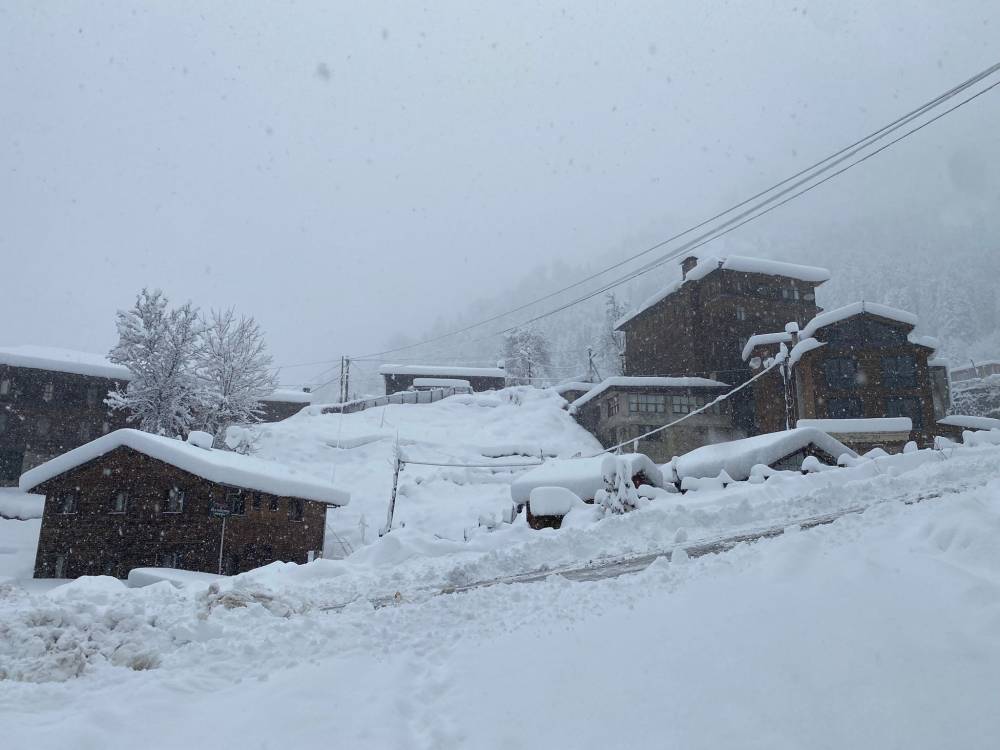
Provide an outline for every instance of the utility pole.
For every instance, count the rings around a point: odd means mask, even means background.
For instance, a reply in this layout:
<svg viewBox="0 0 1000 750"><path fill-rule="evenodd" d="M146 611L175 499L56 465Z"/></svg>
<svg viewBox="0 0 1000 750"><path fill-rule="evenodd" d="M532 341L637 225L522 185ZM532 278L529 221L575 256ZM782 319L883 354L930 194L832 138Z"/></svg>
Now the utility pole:
<svg viewBox="0 0 1000 750"><path fill-rule="evenodd" d="M344 378L344 402L350 400L349 381L350 383L350 369L351 361L349 357L345 357L344 360L345 365Z"/></svg>
<svg viewBox="0 0 1000 750"><path fill-rule="evenodd" d="M401 456L397 439L394 449L394 470L392 490L387 515L387 519L384 528L380 531L379 536L383 536L391 531L397 494L399 474L402 466Z"/></svg>
<svg viewBox="0 0 1000 750"><path fill-rule="evenodd" d="M344 396L345 372L345 358L342 354L340 365L339 387L340 386L338 401L343 404L346 400Z"/></svg>

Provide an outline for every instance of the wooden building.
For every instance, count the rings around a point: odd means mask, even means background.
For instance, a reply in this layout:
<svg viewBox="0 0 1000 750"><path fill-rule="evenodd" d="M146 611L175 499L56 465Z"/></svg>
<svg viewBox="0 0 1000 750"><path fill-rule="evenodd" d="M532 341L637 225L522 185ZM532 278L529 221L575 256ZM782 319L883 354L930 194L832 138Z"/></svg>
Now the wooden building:
<svg viewBox="0 0 1000 750"><path fill-rule="evenodd" d="M126 368L112 364L102 356L88 353L31 346L0 348L0 486L14 485L22 473L51 458L125 425L124 413L110 411L104 402L109 392L127 384L132 375Z"/></svg>
<svg viewBox="0 0 1000 750"><path fill-rule="evenodd" d="M124 578L133 567L165 567L213 573L234 574L278 560L303 563L322 555L327 507L346 505L349 495L317 480L272 462L211 448L211 435L194 432L187 442L122 428L32 469L20 478L21 490L46 496L35 566L35 577L69 578L101 574Z"/></svg>
<svg viewBox="0 0 1000 750"><path fill-rule="evenodd" d="M607 448L636 438L702 407L729 389L724 382L698 377L633 377L623 376L606 379L575 400L570 407L570 413ZM639 440L634 450L648 455L655 461L664 462L703 445L745 437L746 433L734 424L729 404L725 401L687 419L683 423Z"/></svg>
<svg viewBox="0 0 1000 750"><path fill-rule="evenodd" d="M911 419L912 430L908 438L924 445L932 445L938 411L934 402L946 399L946 395L934 396L935 383L940 387L941 378L935 376L931 363L934 351L929 341L912 336L917 320L912 314L874 303L859 302L817 315L801 329L750 337L742 355L759 370L785 346L790 376L787 389L779 367L754 383L755 422L760 432L773 432L785 429L787 420L793 427L799 419L850 420L903 417ZM786 393L789 407L786 416Z"/></svg>
<svg viewBox="0 0 1000 750"><path fill-rule="evenodd" d="M384 377L386 395L416 388L414 380L425 380L431 379L442 380L462 380L467 382L472 391L477 392L503 389L506 384L506 372L501 368L480 368L439 365L408 365L386 364L379 367L379 373Z"/></svg>
<svg viewBox="0 0 1000 750"><path fill-rule="evenodd" d="M283 420L296 414L304 408L312 403L312 394L307 390L283 389L276 389L275 391L260 400L261 411L260 418L262 422L275 422Z"/></svg>
<svg viewBox="0 0 1000 750"><path fill-rule="evenodd" d="M951 380L956 383L983 379L995 375L1000 375L1000 360L988 360L979 362L971 362L968 367L964 367L952 369L950 373Z"/></svg>
<svg viewBox="0 0 1000 750"><path fill-rule="evenodd" d="M682 278L648 299L615 326L625 337L625 374L631 376L674 376L693 375L735 383L744 382L751 374L739 355L744 343L751 335L765 331L780 330L789 320L804 324L820 311L816 303L816 287L830 278L830 272L823 268L738 256L686 259L681 263ZM752 430L753 409L749 392L742 392L732 399L735 423L747 432Z"/></svg>

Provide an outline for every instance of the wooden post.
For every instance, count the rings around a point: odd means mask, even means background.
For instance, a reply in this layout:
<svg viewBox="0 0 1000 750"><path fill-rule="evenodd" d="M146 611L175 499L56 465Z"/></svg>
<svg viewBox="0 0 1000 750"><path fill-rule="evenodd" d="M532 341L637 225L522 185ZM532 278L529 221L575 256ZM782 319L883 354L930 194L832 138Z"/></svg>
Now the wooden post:
<svg viewBox="0 0 1000 750"><path fill-rule="evenodd" d="M397 494L399 474L403 463L397 442L395 449L395 458L393 482L390 500L387 513L387 518L385 526L378 536L383 536L391 531Z"/></svg>
<svg viewBox="0 0 1000 750"><path fill-rule="evenodd" d="M223 575L223 556L224 542L227 514L222 515L222 522L219 553L218 572L219 575Z"/></svg>

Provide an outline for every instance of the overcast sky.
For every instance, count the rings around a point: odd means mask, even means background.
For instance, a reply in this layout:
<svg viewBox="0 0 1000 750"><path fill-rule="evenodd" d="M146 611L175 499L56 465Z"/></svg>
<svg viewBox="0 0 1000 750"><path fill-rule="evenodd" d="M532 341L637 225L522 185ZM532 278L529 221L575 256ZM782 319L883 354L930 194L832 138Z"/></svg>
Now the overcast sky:
<svg viewBox="0 0 1000 750"><path fill-rule="evenodd" d="M204 307L233 305L261 321L278 364L289 364L373 350L400 332L418 336L436 319L484 294L495 295L548 259L588 260L643 238L667 235L856 139L997 60L1000 17L996 0L924 0L744 2L387 3L263 2L146 3L9 0L0 4L0 345L33 343L105 352L115 340L113 316L144 285L162 287L175 302L190 299ZM1000 93L993 92L923 133L860 175L796 208L826 218L833 212L863 211L886 197L899 204L915 193L961 209L962 201L997 201L1000 154ZM284 370L284 382L307 378L316 368ZM772 216L767 231L781 233L780 216Z"/></svg>

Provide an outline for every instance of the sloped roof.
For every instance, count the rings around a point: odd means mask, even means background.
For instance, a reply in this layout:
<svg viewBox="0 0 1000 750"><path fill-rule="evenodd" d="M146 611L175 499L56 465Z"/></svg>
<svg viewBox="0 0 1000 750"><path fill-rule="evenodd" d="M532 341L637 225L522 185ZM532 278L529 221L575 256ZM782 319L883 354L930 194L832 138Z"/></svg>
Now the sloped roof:
<svg viewBox="0 0 1000 750"><path fill-rule="evenodd" d="M824 452L836 460L845 453L855 458L856 453L842 443L821 430L811 427L799 427L794 429L758 435L743 439L703 446L675 459L673 465L680 479L687 477L717 477L724 469L735 481L747 480L754 465L761 464L769 466L794 453L811 445Z"/></svg>
<svg viewBox="0 0 1000 750"><path fill-rule="evenodd" d="M119 429L35 467L21 476L19 483L20 489L27 492L40 484L123 446L169 464L213 482L279 495L312 500L338 506L349 504L349 494L315 478L281 464L222 450L201 448L181 440L151 434L132 429Z"/></svg>
<svg viewBox="0 0 1000 750"><path fill-rule="evenodd" d="M113 364L103 355L66 349L31 345L0 347L0 363L11 366L45 370L120 380L132 380L132 373L125 367Z"/></svg>
<svg viewBox="0 0 1000 750"><path fill-rule="evenodd" d="M378 372L383 375L402 375L456 377L457 378L482 377L505 378L507 373L501 368L479 368L445 365L414 365L384 364L379 367Z"/></svg>
<svg viewBox="0 0 1000 750"><path fill-rule="evenodd" d="M719 381L698 377L652 377L618 376L605 379L600 383L592 386L586 393L572 403L570 409L573 413L581 406L600 395L611 388L643 387L660 388L725 388L729 385Z"/></svg>
<svg viewBox="0 0 1000 750"><path fill-rule="evenodd" d="M911 313L881 304L863 301L859 301L842 307L820 313L810 321L800 332L800 338L813 337L819 329L863 313L868 313L880 317L899 322L915 327L918 322L918 317Z"/></svg>
<svg viewBox="0 0 1000 750"><path fill-rule="evenodd" d="M260 401L267 402L300 403L309 405L312 401L313 394L302 390L290 389L275 389L272 393L260 398Z"/></svg>

